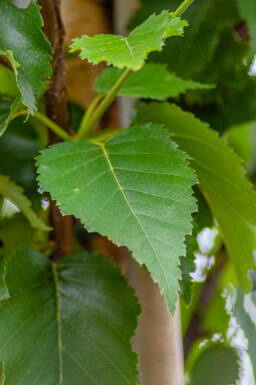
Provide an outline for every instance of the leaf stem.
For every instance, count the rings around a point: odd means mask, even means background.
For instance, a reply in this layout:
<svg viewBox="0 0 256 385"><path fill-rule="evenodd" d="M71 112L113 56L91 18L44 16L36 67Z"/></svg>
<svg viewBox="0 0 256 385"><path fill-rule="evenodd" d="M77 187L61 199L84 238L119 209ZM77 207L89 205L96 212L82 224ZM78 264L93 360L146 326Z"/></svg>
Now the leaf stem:
<svg viewBox="0 0 256 385"><path fill-rule="evenodd" d="M185 0L174 13L174 16L178 17L182 15L187 9L194 1L195 0Z"/></svg>
<svg viewBox="0 0 256 385"><path fill-rule="evenodd" d="M58 125L46 116L43 114L39 112L35 112L34 116L32 117L44 124L59 137L64 140L67 141L71 141L72 139L72 137L64 130ZM20 110L15 116L15 117L23 115L27 115L27 110Z"/></svg>
<svg viewBox="0 0 256 385"><path fill-rule="evenodd" d="M76 139L80 139L84 138L85 134L89 132L99 120L108 108L112 103L116 97L119 91L126 82L130 76L135 72L129 69L126 69L125 71L112 88L102 101L99 106L96 110L92 117L87 123L87 125L83 127L83 132L80 131L76 138Z"/></svg>
<svg viewBox="0 0 256 385"><path fill-rule="evenodd" d="M75 135L75 140L79 140L80 139L87 134L88 123L90 119L92 114L102 98L103 98L103 95L97 94L87 109L83 117L81 122L76 136Z"/></svg>

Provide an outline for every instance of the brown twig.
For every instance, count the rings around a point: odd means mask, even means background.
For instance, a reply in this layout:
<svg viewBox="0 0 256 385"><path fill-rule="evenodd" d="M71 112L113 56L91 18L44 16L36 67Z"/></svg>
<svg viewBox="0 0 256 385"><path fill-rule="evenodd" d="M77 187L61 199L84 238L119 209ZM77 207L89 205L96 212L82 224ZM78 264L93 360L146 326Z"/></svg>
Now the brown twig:
<svg viewBox="0 0 256 385"><path fill-rule="evenodd" d="M53 50L53 60L52 64L53 70L53 74L50 86L45 96L46 115L68 132L70 129L70 115L66 83L66 75L64 57L64 44L65 32L61 17L60 6L60 0L40 0L41 10L44 22L44 31L46 35L51 43ZM51 201L51 224L54 230L52 234L53 254L53 260L57 261L63 257L72 253L72 216L67 216L63 217L55 203ZM49 132L49 143L52 144L57 142L60 140L53 133Z"/></svg>

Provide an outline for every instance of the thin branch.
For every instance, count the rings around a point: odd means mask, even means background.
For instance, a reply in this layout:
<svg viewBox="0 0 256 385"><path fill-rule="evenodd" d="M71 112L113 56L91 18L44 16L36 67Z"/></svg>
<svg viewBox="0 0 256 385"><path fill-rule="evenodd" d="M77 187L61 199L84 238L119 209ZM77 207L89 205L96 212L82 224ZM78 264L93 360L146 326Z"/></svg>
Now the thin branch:
<svg viewBox="0 0 256 385"><path fill-rule="evenodd" d="M46 110L47 116L54 122L68 132L70 129L70 115L66 83L66 75L64 57L64 41L65 33L63 24L61 19L60 6L60 0L40 0L41 10L44 21L44 31L50 42L53 48L53 60L52 64L53 68L53 78L52 76L50 87L45 96ZM54 229L52 236L52 243L54 244L53 259L56 261L67 255L71 254L72 250L72 216L67 216L63 217L55 203L51 201L51 224ZM59 141L59 137L49 131L49 139L50 145Z"/></svg>

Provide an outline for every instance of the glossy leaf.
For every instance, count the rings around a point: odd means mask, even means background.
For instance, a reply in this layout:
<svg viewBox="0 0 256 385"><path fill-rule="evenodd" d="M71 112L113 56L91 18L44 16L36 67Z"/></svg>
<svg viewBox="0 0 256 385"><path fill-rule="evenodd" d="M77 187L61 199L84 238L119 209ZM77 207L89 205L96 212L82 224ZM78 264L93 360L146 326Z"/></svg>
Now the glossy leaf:
<svg viewBox="0 0 256 385"><path fill-rule="evenodd" d="M204 89L213 88L210 85L192 81L193 80L184 80L176 76L175 74L168 71L165 65L161 64L146 64L143 68L132 75L118 93L118 95L139 98L145 98L159 100L165 100L170 97L175 97L189 90ZM113 68L107 68L99 75L95 82L95 88L99 93L106 94L114 85L125 71Z"/></svg>
<svg viewBox="0 0 256 385"><path fill-rule="evenodd" d="M31 208L31 203L28 198L24 194L22 188L17 185L6 176L0 175L0 195L9 200L19 208L19 209L28 220L32 227L45 231L49 231L51 229L45 225L42 221Z"/></svg>
<svg viewBox="0 0 256 385"><path fill-rule="evenodd" d="M135 331L139 307L133 293L120 273L119 268L103 257L91 256L85 252L64 259L57 265L53 265L46 256L30 249L24 249L17 252L6 264L6 280L10 295L9 300L0 302L0 360L5 364L5 385L29 384L46 385L66 384L109 385L137 385L137 359L130 346L130 339Z"/></svg>
<svg viewBox="0 0 256 385"><path fill-rule="evenodd" d="M172 36L182 36L184 27L188 25L187 22L180 19L167 11L164 11L158 15L154 14L131 32L127 38L119 35L97 35L93 37L85 35L79 38L75 38L71 47L71 53L78 50L81 51L80 57L94 64L98 64L105 60L107 63L119 68L127 68L138 71L143 65L149 53L155 51L161 51L163 47L165 39Z"/></svg>
<svg viewBox="0 0 256 385"><path fill-rule="evenodd" d="M189 385L235 385L237 380L238 380L240 367L238 354L236 352L233 348L226 346L220 345L209 347L203 350L195 362L190 374L191 381L190 379Z"/></svg>
<svg viewBox="0 0 256 385"><path fill-rule="evenodd" d="M41 30L43 24L40 12L40 7L32 1L26 10L18 8L9 0L0 0L1 15L0 32L0 54L6 55L14 71L19 89L21 93L23 104L28 107L29 114L33 114L36 109L36 98L41 92L44 79L50 77L52 72L51 65L51 47Z"/></svg>
<svg viewBox="0 0 256 385"><path fill-rule="evenodd" d="M240 159L227 144L223 139L219 138L217 133L210 129L207 124L195 118L192 114L184 112L178 107L174 105L154 103L141 108L138 113L138 122L143 123L150 121L164 125L169 129L172 136L179 146L191 156L191 164L196 171L202 191L212 211L218 222L225 243L229 254L234 264L237 274L242 286L246 289L249 289L250 285L248 278L248 270L254 267L254 260L253 256L256 249L256 194L252 189L251 185L245 177L245 171L241 164Z"/></svg>
<svg viewBox="0 0 256 385"><path fill-rule="evenodd" d="M174 310L177 295L179 272L179 257L185 254L185 248L184 244L185 236L191 232L191 213L196 210L195 199L191 196L192 191L191 187L196 181L193 171L188 166L185 156L170 139L165 129L157 125L133 126L103 144L86 142L66 143L57 145L45 151L36 159L39 166L39 181L42 189L51 192L52 199L56 200L63 214L72 214L81 219L88 231L95 231L107 236L116 244L127 246L133 253L134 258L140 263L146 265L154 280L159 283L161 290L170 309Z"/></svg>
<svg viewBox="0 0 256 385"><path fill-rule="evenodd" d="M251 38L251 57L253 58L256 54L256 4L255 0L245 0L247 1L241 0L237 0L238 7L242 18L246 21L248 26L250 38Z"/></svg>

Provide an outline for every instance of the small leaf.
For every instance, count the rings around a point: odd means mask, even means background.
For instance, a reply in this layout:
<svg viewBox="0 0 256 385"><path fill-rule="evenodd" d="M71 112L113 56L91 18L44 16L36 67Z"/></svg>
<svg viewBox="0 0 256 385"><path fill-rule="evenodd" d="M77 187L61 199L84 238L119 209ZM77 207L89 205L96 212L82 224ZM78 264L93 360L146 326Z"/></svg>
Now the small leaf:
<svg viewBox="0 0 256 385"><path fill-rule="evenodd" d="M199 356L193 366L190 374L191 380L188 385L235 385L237 380L238 380L240 367L239 361L239 357L237 353L233 348L219 344L205 349L203 351Z"/></svg>
<svg viewBox="0 0 256 385"><path fill-rule="evenodd" d="M39 6L33 2L25 9L19 9L10 0L0 0L1 15L0 32L0 54L6 55L14 71L19 89L21 93L23 104L28 107L29 114L33 114L36 109L36 98L40 93L42 89L44 79L50 77L52 72L50 61L51 61L51 47L41 30L43 24Z"/></svg>
<svg viewBox="0 0 256 385"><path fill-rule="evenodd" d="M133 253L135 259L141 264L145 264L151 273L154 280L159 283L161 290L170 309L174 311L177 295L179 274L179 257L185 254L184 240L187 234L191 232L191 213L196 210L195 200L192 196L191 184L197 183L193 172L188 166L185 156L170 139L165 129L157 125L133 126L119 134L104 144L87 142L63 143L46 150L37 158L40 184L43 189L50 192L64 214L72 214L81 219L89 231L96 231L109 237L115 244L127 246Z"/></svg>
<svg viewBox="0 0 256 385"><path fill-rule="evenodd" d="M3 135L10 123L12 121L16 114L20 109L22 105L20 96L14 100L14 101L4 97L2 99L0 96L0 106L1 104L0 111L0 139L2 135Z"/></svg>
<svg viewBox="0 0 256 385"><path fill-rule="evenodd" d="M119 68L128 68L137 71L142 67L149 53L153 51L161 51L163 47L165 39L172 36L182 36L184 27L188 25L187 22L180 19L167 11L163 11L160 15L152 14L147 20L132 31L127 38L117 35L104 35L102 34L92 37L85 35L79 38L75 38L71 47L71 52L81 50L80 58L85 59L94 64L98 64L105 60L107 63Z"/></svg>
<svg viewBox="0 0 256 385"><path fill-rule="evenodd" d="M250 289L250 283L248 277L248 270L254 267L254 260L253 256L256 249L256 193L252 189L251 185L245 177L245 171L241 164L241 160L238 157L223 139L219 138L217 133L209 128L207 124L197 119L191 114L183 111L178 107L174 105L153 103L139 109L137 121L144 123L149 121L165 125L169 129L172 136L179 146L191 156L191 164L196 171L202 191L212 211L218 222L228 253L232 260L241 284L245 290Z"/></svg>
<svg viewBox="0 0 256 385"><path fill-rule="evenodd" d="M52 264L47 257L30 249L24 249L16 253L6 264L7 271L6 280L10 295L9 299L0 303L0 359L5 365L5 385L29 384L46 385L64 384L69 385L79 384L94 385L137 385L137 359L130 346L130 340L135 331L139 307L133 293L122 276L118 267L104 257L90 255L85 252L64 259L57 265Z"/></svg>
<svg viewBox="0 0 256 385"><path fill-rule="evenodd" d="M161 64L146 64L143 68L133 74L119 92L118 95L123 96L161 100L165 100L170 97L175 97L189 90L204 89L209 89L213 87L210 85L201 83L190 80L184 80L176 76L175 74L168 71L165 65ZM112 68L107 68L99 75L95 82L95 90L104 94L108 93L123 73L123 70Z"/></svg>
<svg viewBox="0 0 256 385"><path fill-rule="evenodd" d="M45 231L49 231L50 228L44 224L41 220L31 208L31 203L27 197L23 193L23 189L17 185L6 176L0 176L0 193L4 198L8 199L17 206L30 223L32 227Z"/></svg>

